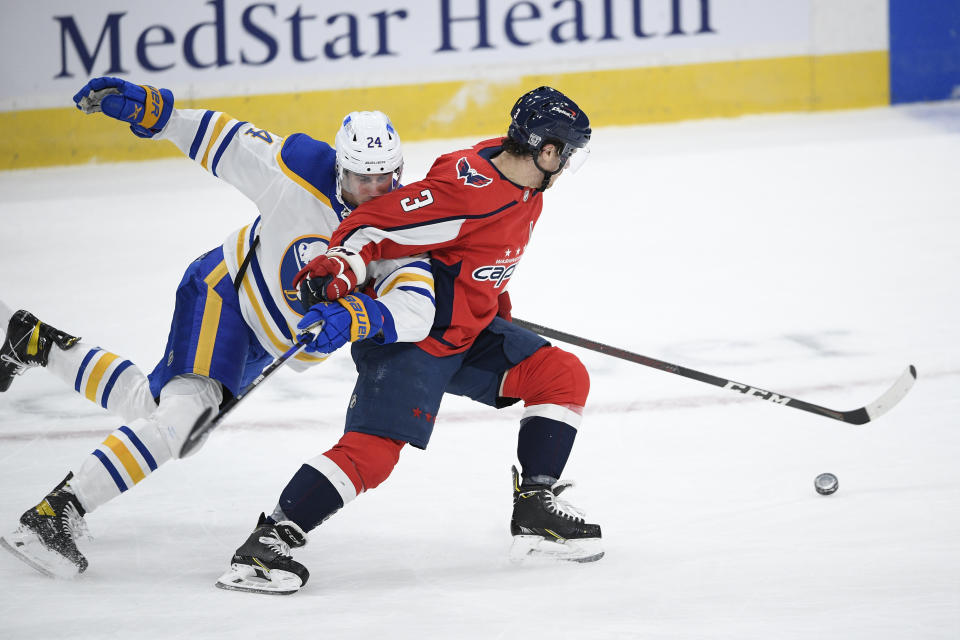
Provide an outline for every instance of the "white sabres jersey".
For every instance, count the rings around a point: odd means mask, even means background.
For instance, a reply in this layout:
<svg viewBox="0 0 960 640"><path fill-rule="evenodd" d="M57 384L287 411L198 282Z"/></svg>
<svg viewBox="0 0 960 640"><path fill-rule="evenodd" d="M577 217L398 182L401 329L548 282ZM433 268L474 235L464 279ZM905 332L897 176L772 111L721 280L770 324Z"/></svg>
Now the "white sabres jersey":
<svg viewBox="0 0 960 640"><path fill-rule="evenodd" d="M205 169L236 187L256 204L261 214L253 222L231 233L222 246L229 275L234 281L257 236L259 241L245 271L238 292L243 316L265 349L277 356L289 349L297 336L297 323L305 312L291 283L299 270L315 257L326 251L332 233L347 212L336 197L335 150L327 144L298 133L285 139L218 111L174 109L168 124L154 139L169 139ZM418 341L427 336L435 313L434 287L429 258L425 256L373 262L368 267L368 291L386 307L382 334L372 339L379 342ZM297 370L325 359L323 355L300 352L290 364Z"/></svg>

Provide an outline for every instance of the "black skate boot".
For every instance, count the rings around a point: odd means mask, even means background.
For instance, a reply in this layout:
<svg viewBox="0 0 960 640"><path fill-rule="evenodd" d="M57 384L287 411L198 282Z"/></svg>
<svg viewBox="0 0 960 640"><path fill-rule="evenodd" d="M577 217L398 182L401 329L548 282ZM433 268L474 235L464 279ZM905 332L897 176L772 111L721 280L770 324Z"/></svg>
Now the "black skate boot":
<svg viewBox="0 0 960 640"><path fill-rule="evenodd" d="M18 310L10 319L4 341L0 349L0 392L6 391L12 383L14 376L23 372L26 368L34 366L46 366L52 344L56 343L62 350L68 350L78 342L79 338L67 334L41 322L35 316L24 310Z"/></svg>
<svg viewBox="0 0 960 640"><path fill-rule="evenodd" d="M306 535L298 525L289 521L275 523L261 513L257 526L247 540L234 554L230 570L218 579L216 586L223 589L278 595L288 595L296 592L308 581L309 573L305 567L291 558L290 549L304 546L307 542Z"/></svg>
<svg viewBox="0 0 960 640"><path fill-rule="evenodd" d="M552 485L522 482L516 466L512 468L513 482L513 513L511 521L511 534L515 537L510 556L513 561L519 562L529 557L539 557L578 562L592 562L600 559L604 554L601 548L601 530L599 525L586 523L583 514L564 501L557 498L560 493L573 486L572 482L559 481Z"/></svg>
<svg viewBox="0 0 960 640"><path fill-rule="evenodd" d="M43 501L23 514L20 519L20 525L15 531L0 539L0 545L43 574L53 577L74 577L88 568L88 562L76 546L76 540L81 537L89 537L83 517L85 513L69 484L73 476L72 471Z"/></svg>

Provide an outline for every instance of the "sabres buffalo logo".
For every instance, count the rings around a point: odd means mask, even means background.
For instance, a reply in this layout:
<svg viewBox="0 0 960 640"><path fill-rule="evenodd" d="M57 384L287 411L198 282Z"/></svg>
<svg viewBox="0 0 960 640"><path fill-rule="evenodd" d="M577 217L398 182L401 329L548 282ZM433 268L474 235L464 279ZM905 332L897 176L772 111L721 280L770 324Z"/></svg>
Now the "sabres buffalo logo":
<svg viewBox="0 0 960 640"><path fill-rule="evenodd" d="M493 179L479 173L469 165L468 160L464 157L458 160L457 164L458 178L464 180L465 184L479 188L485 187L491 183Z"/></svg>
<svg viewBox="0 0 960 640"><path fill-rule="evenodd" d="M300 315L304 314L305 310L299 300L298 290L292 284L293 280L298 272L315 257L324 254L330 241L326 237L305 235L297 238L285 250L280 262L279 280L283 289L285 299L291 310Z"/></svg>

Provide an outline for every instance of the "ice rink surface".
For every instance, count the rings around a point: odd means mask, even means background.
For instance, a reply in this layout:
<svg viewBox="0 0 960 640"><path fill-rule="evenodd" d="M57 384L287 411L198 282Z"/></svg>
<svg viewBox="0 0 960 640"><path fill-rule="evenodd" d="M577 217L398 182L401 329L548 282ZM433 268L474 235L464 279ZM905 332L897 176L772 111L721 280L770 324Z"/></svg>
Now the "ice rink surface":
<svg viewBox="0 0 960 640"><path fill-rule="evenodd" d="M337 440L354 369L346 351L304 375L283 371L243 404L197 456L169 466L88 517L94 540L84 546L91 568L75 581L52 581L0 552L0 638L513 638L908 639L960 638L960 104L943 104L832 113L778 115L595 131L591 161L549 193L532 245L510 284L516 316L669 361L841 410L872 402L912 362L920 378L903 403L874 423L859 428L575 348L592 373L591 398L566 475L579 481L569 498L603 528L607 557L591 565L514 566L508 563L511 466L520 407L498 411L448 396L427 452L406 448L391 479L319 527L296 556L312 570L309 585L292 597L271 597L220 591L212 584L296 467ZM0 299L151 369L163 351L176 284L187 263L257 215L250 202L187 160L0 173ZM6 531L119 423L43 370L20 377L0 400L0 526ZM423 176L435 156L473 140L407 144L406 182ZM829 498L814 493L813 478L825 470L838 475L841 490ZM317 137L332 139L331 123L319 123Z"/></svg>

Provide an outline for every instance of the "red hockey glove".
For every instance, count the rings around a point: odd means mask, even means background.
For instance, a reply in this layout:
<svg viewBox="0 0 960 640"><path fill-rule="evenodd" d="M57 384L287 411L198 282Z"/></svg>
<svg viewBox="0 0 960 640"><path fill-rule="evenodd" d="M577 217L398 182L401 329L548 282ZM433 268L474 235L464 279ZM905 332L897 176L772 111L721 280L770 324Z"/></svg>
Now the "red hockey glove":
<svg viewBox="0 0 960 640"><path fill-rule="evenodd" d="M293 282L294 287L299 287L300 283L306 278L319 280L319 282L309 282L310 287L322 300L331 301L347 296L356 287L357 283L365 280L366 270L365 265L359 255L342 247L330 248L327 253L312 260L302 269L296 275Z"/></svg>
<svg viewBox="0 0 960 640"><path fill-rule="evenodd" d="M499 306L497 314L500 317L508 321L512 321L512 304L508 292L505 291L498 296L498 304Z"/></svg>

